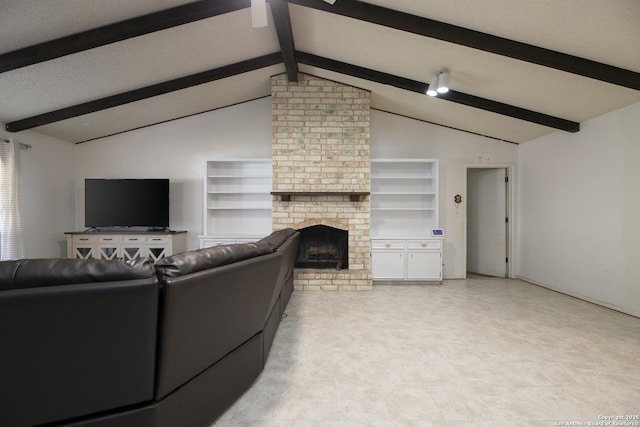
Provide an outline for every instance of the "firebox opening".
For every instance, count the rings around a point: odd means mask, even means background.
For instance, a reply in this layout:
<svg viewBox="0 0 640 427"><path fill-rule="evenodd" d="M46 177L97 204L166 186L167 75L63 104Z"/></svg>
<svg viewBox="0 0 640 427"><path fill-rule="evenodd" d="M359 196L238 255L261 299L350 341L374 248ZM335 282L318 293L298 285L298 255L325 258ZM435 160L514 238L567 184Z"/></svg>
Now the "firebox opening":
<svg viewBox="0 0 640 427"><path fill-rule="evenodd" d="M323 225L315 225L297 230L301 233L300 247L294 267L299 268L332 269L340 270L343 269L348 269L348 231L335 228Z"/></svg>

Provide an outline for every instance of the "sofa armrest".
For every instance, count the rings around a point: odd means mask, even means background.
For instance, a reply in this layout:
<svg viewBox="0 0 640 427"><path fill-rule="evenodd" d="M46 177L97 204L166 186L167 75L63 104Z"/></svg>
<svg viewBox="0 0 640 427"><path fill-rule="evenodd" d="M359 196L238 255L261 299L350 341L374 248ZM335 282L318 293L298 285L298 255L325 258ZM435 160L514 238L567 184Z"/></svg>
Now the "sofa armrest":
<svg viewBox="0 0 640 427"><path fill-rule="evenodd" d="M300 240L300 232L292 232L287 238L276 250L277 253L281 253L283 255L278 278L278 287L277 292L272 296L272 300L270 304L270 311L278 299L281 298L281 294L288 283L292 284L293 280L294 265L297 257ZM284 310L283 306L280 311Z"/></svg>

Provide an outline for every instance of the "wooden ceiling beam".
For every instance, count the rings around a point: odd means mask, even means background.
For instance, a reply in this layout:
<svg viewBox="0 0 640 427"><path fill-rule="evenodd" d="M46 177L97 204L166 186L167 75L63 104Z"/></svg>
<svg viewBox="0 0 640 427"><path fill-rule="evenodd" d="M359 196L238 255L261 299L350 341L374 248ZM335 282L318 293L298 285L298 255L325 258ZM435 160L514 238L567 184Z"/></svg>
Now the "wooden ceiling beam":
<svg viewBox="0 0 640 427"><path fill-rule="evenodd" d="M20 49L0 55L0 73L50 60L56 58L139 36L242 9L250 6L250 0L202 0L122 21Z"/></svg>
<svg viewBox="0 0 640 427"><path fill-rule="evenodd" d="M545 126L570 132L577 132L581 129L579 123L514 106L450 90L447 94L438 94L438 98L510 117ZM338 61L303 52L297 50L296 55L297 60L303 64L379 83L422 94L426 92L429 85L425 83Z"/></svg>
<svg viewBox="0 0 640 427"><path fill-rule="evenodd" d="M64 108L19 120L7 123L5 127L8 132L17 132L60 121L141 100L175 91L218 80L251 71L282 63L282 57L280 51L270 54L180 78L130 91Z"/></svg>
<svg viewBox="0 0 640 427"><path fill-rule="evenodd" d="M287 0L292 3L396 29L469 47L504 56L552 68L633 89L640 90L640 73L571 55L469 29L422 17L355 0L339 0L332 5L320 0Z"/></svg>
<svg viewBox="0 0 640 427"><path fill-rule="evenodd" d="M438 94L436 97L449 101L512 117L549 127L575 133L580 130L580 123L571 121L542 113L495 101L460 92L449 90L449 92L442 94Z"/></svg>
<svg viewBox="0 0 640 427"><path fill-rule="evenodd" d="M288 80L291 82L298 82L298 67L295 56L295 47L291 22L288 3L284 0L269 0L270 5L279 42L283 59L286 69Z"/></svg>

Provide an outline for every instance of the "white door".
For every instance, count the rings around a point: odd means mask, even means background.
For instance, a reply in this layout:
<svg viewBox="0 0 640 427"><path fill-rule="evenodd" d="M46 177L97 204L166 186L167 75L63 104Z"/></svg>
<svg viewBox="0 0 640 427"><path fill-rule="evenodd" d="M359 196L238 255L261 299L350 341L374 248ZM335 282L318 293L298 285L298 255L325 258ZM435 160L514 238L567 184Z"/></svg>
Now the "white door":
<svg viewBox="0 0 640 427"><path fill-rule="evenodd" d="M507 187L506 180L507 172L506 168L489 169L467 169L467 271L484 275L499 277L506 277L507 269L507 212L506 203Z"/></svg>

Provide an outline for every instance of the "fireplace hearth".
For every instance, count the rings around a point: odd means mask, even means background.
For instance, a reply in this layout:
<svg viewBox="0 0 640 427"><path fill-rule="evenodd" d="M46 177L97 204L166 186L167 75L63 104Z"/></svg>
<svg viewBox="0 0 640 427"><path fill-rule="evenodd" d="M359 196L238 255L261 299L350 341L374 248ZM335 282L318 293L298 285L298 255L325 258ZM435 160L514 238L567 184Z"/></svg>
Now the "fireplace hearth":
<svg viewBox="0 0 640 427"><path fill-rule="evenodd" d="M297 230L301 233L300 248L294 267L299 268L326 269L335 269L337 270L348 269L348 231L324 225L315 225Z"/></svg>

